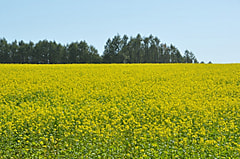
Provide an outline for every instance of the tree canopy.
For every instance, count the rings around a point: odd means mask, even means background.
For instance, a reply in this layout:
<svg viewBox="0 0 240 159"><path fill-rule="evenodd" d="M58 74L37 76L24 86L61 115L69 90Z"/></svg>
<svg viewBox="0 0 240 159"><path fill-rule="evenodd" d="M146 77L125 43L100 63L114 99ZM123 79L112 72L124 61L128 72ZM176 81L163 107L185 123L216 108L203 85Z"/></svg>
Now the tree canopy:
<svg viewBox="0 0 240 159"><path fill-rule="evenodd" d="M120 35L116 35L111 39L110 37L105 44L103 54L99 56L98 50L94 46L90 45L85 41L75 42L65 45L60 44L53 41L44 40L40 41L35 44L31 41L27 43L21 40L19 42L16 40L9 44L5 38L0 39L0 63L20 63L43 64L54 64L77 63L198 63L198 62L194 54L190 51L186 50L183 56L180 52L176 47L171 44L169 47L166 43L161 43L159 38L152 35L150 35L147 37L143 37L139 34L135 37L129 37L125 34L122 38Z"/></svg>

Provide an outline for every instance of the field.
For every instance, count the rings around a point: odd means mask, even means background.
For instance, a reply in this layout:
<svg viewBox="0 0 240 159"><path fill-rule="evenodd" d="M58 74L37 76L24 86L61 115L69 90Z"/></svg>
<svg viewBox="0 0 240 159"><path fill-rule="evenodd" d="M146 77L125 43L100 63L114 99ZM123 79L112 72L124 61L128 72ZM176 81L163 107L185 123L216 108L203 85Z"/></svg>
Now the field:
<svg viewBox="0 0 240 159"><path fill-rule="evenodd" d="M41 65L0 64L0 158L134 158L222 158L226 157L235 158L240 157L240 64L109 64L91 64Z"/></svg>

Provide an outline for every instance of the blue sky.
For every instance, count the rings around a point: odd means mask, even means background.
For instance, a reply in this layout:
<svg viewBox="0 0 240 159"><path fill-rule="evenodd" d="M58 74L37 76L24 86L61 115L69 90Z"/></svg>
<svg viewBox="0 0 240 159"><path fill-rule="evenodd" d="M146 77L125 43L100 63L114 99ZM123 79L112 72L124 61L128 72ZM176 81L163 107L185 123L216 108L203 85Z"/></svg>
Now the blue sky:
<svg viewBox="0 0 240 159"><path fill-rule="evenodd" d="M172 44L178 48L182 54L187 49L193 52L199 61L211 61L215 63L240 63L240 0L144 0L52 0L6 0L0 2L0 38L6 38L10 43L14 40L20 40L37 42L45 39L50 40L54 40L60 43L65 44L77 41L86 40L88 44L95 46L101 55L107 40L118 34L122 35L135 36L139 33L145 37L151 34L158 37L162 43Z"/></svg>

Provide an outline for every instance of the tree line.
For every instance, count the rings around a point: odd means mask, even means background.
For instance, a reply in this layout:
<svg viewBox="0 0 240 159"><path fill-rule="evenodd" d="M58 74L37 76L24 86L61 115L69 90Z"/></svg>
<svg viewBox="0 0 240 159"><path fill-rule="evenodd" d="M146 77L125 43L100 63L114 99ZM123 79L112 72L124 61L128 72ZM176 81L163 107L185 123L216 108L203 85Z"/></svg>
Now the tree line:
<svg viewBox="0 0 240 159"><path fill-rule="evenodd" d="M160 42L159 38L151 36L147 37L143 37L139 34L135 37L129 37L125 34L122 38L120 35L115 35L112 39L108 39L104 47L104 51L102 55L99 55L98 50L94 46L90 45L85 41L75 42L65 45L60 44L53 41L44 40L40 41L35 44L31 41L27 43L21 40L19 42L16 40L10 43L9 44L5 38L0 39L0 63L20 63L43 64L56 64L79 63L199 63L193 53L187 50L186 50L182 56L180 52L175 46L171 45L169 46L165 44Z"/></svg>

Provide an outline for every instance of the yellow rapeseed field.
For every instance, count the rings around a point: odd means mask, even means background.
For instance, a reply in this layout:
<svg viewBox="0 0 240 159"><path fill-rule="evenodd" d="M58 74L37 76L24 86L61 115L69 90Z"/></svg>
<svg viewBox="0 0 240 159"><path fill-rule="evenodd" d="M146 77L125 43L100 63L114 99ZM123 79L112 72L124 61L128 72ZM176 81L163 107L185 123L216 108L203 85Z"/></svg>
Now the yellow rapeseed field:
<svg viewBox="0 0 240 159"><path fill-rule="evenodd" d="M135 64L79 64L57 65L40 65L0 64L0 158L134 158L222 158L226 157L235 158L240 157L240 64Z"/></svg>

